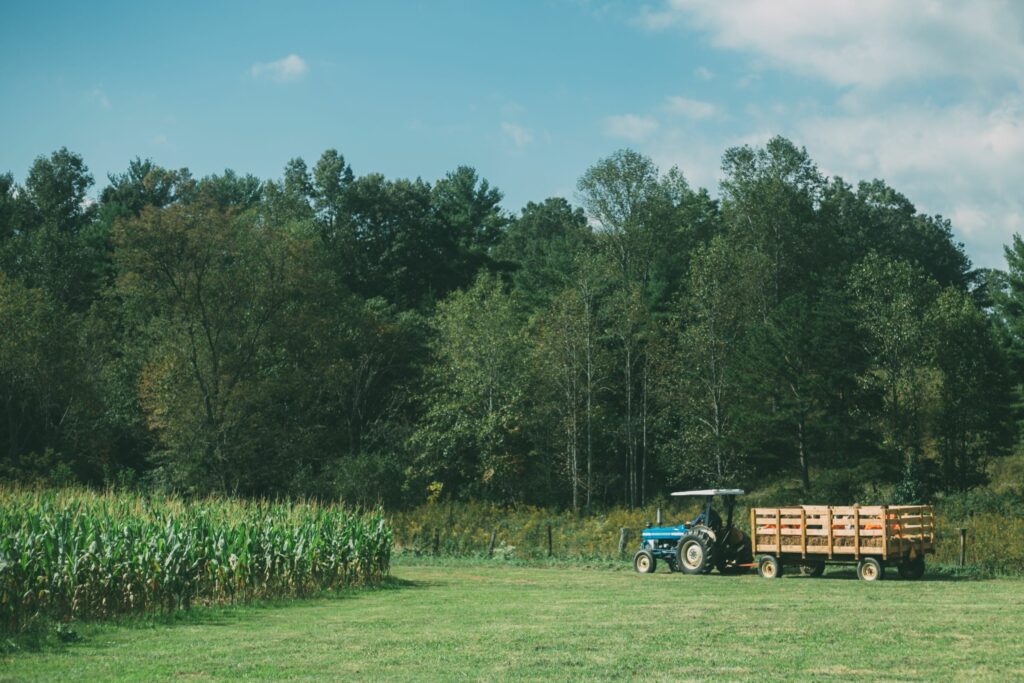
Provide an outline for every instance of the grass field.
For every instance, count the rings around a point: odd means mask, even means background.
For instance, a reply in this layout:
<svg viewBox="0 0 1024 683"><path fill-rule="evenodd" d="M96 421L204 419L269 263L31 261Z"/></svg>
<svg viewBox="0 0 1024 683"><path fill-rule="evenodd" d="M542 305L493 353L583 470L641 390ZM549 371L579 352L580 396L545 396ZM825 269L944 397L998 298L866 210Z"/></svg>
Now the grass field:
<svg viewBox="0 0 1024 683"><path fill-rule="evenodd" d="M78 626L81 642L5 657L0 666L0 681L304 679L355 680L620 680L626 678L662 680L1024 680L1024 580L945 580L858 582L850 572L831 568L824 578L693 577L573 568L530 568L453 562L447 565L394 567L394 578L386 588L271 606L197 610L187 616L150 622Z"/></svg>

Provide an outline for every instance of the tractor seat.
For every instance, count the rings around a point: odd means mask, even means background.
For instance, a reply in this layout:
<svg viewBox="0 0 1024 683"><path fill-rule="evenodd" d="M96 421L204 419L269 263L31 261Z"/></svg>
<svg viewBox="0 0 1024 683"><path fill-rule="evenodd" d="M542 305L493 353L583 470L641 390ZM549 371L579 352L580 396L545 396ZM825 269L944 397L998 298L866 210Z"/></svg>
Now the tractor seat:
<svg viewBox="0 0 1024 683"><path fill-rule="evenodd" d="M716 531L722 528L722 521L720 516L713 509L710 510L709 519L705 519L703 511L696 516L690 523L688 526L694 526L699 524L703 524Z"/></svg>

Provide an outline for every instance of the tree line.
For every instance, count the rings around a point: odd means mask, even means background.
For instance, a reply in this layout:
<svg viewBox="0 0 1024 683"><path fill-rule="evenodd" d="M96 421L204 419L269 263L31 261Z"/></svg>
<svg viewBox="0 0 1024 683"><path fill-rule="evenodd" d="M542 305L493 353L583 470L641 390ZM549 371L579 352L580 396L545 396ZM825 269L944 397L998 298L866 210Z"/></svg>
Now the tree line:
<svg viewBox="0 0 1024 683"><path fill-rule="evenodd" d="M620 150L594 164L578 179L577 206L559 197L529 203L514 215L502 207L502 193L466 166L433 183L356 174L340 153L328 149L312 167L295 158L274 181L228 171L201 178L136 158L92 199L94 180L81 157L65 149L35 159L22 184L0 174L0 469L7 480L130 484L193 493L312 496L399 505L463 498L588 509L594 506L646 504L673 486L788 484L800 495L849 499L866 492L912 501L984 484L987 464L1019 446L1024 378L1024 241L1014 236L1005 271L974 269L945 218L919 213L910 200L880 180L854 184L823 174L804 149L779 136L762 146L726 150L718 197L633 150Z"/></svg>

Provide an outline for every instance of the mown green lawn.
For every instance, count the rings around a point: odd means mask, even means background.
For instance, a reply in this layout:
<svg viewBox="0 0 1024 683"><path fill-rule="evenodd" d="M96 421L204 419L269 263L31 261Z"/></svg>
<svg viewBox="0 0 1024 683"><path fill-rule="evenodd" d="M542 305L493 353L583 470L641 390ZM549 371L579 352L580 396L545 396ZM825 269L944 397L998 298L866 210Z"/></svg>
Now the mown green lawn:
<svg viewBox="0 0 1024 683"><path fill-rule="evenodd" d="M691 577L661 573L651 576L604 570L457 564L450 566L401 566L394 569L395 587L280 606L201 611L174 624L80 626L83 640L62 648L5 657L0 666L0 680L105 681L281 679L374 680L711 680L1024 680L1024 581L888 580L872 584L855 581L850 573L832 570L823 578Z"/></svg>

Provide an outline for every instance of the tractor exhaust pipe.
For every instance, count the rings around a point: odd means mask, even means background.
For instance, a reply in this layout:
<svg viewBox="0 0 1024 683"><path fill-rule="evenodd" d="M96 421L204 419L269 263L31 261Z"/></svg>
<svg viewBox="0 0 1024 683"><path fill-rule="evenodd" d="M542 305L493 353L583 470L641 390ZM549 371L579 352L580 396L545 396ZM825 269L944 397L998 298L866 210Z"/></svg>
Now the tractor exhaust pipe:
<svg viewBox="0 0 1024 683"><path fill-rule="evenodd" d="M662 516L661 509L659 506L656 510L656 523L659 528L662 524Z"/></svg>

